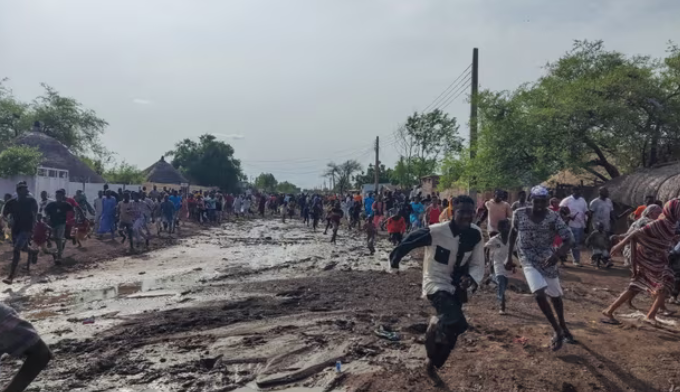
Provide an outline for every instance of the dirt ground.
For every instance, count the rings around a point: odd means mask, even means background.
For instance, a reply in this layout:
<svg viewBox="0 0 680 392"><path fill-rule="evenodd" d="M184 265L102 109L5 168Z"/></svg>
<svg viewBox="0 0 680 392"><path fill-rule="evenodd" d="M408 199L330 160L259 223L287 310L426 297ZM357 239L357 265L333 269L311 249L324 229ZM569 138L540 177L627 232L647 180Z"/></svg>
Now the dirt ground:
<svg viewBox="0 0 680 392"><path fill-rule="evenodd" d="M314 233L297 221L252 220L204 230L186 227L183 238L155 240L150 251L128 256L120 244L90 240L83 251L68 249L69 263L57 269L43 256L30 277L22 277L0 297L33 323L55 353L55 359L30 389L34 391L236 391L279 390L291 392L354 391L665 391L680 391L680 329L677 316L662 317L664 324L657 328L639 321L639 314L625 306L618 313L622 326L600 324L599 312L614 300L627 284L628 270L618 266L608 270L569 267L562 270L568 326L579 342L553 354L547 347L552 333L527 289L520 269L512 278L508 293L508 315L499 315L493 286L482 286L464 309L472 328L459 339L459 343L439 375L446 386L436 387L424 370L423 332L433 311L428 302L420 298L421 268L417 251L404 261L401 274L386 273L389 244L383 238L375 255L369 255L359 234L341 230L337 246L332 246L321 232ZM5 383L21 363L5 357L0 364L0 381ZM397 332L399 340L389 341L374 333L381 328ZM634 304L646 311L651 301L641 296ZM10 261L7 245L0 248L0 256ZM94 324L82 323L93 316Z"/></svg>

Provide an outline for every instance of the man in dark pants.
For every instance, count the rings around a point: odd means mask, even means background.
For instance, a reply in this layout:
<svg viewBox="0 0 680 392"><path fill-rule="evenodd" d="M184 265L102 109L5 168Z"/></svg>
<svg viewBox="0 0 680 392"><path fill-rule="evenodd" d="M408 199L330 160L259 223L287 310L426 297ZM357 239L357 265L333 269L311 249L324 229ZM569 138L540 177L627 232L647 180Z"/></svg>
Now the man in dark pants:
<svg viewBox="0 0 680 392"><path fill-rule="evenodd" d="M3 217L12 216L12 223L11 230L13 245L13 257L9 276L2 281L7 284L12 284L20 258L21 251L27 248L32 236L37 219L38 207L37 201L29 194L27 186L25 182L19 182L16 186L17 197L13 198L6 202L2 213Z"/></svg>
<svg viewBox="0 0 680 392"><path fill-rule="evenodd" d="M481 229L472 223L475 214L475 202L469 196L463 195L453 200L453 219L449 222L437 224L411 232L390 254L391 269L398 269L400 260L413 249L425 247L423 267L423 296L427 297L437 312L437 316L432 318L426 334L426 347L428 358L428 371L432 377L436 376L435 369L441 368L455 346L458 336L465 332L468 327L461 305L467 300L467 288L471 285L478 285L484 275L485 264L484 247Z"/></svg>
<svg viewBox="0 0 680 392"><path fill-rule="evenodd" d="M65 195L66 193L64 189L60 189L55 192L56 200L47 204L44 210L44 214L45 214L52 230L52 236L56 243L57 249L55 256L55 263L60 263L64 251L67 234L67 217L69 212L74 212L74 207L69 203L65 201Z"/></svg>

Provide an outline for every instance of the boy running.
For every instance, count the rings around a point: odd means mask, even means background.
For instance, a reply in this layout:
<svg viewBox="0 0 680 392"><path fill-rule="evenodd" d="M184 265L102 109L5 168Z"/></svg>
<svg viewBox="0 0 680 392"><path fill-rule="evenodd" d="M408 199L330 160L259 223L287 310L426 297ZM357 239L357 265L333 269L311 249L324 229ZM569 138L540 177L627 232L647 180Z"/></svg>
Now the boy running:
<svg viewBox="0 0 680 392"><path fill-rule="evenodd" d="M508 257L509 244L508 244L511 225L509 219L503 219L497 222L498 233L489 240L485 245L485 249L488 253L491 266L491 275L497 286L497 298L499 303L501 316L506 314L506 304L505 293L508 283L507 272L504 264Z"/></svg>

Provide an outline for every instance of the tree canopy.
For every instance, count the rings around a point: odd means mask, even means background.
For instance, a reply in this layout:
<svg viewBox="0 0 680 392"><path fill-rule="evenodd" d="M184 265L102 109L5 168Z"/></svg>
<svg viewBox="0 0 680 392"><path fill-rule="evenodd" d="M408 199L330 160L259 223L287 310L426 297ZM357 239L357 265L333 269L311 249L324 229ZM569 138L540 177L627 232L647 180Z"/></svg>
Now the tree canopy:
<svg viewBox="0 0 680 392"><path fill-rule="evenodd" d="M562 170L569 170L577 174L588 173L595 178L605 181L640 168L680 159L680 49L672 44L665 59L655 59L645 56L627 56L619 52L606 50L602 41L575 41L573 48L556 61L547 64L545 75L534 82L523 85L513 91L481 91L478 97L479 117L479 136L475 159L471 160L462 155L449 154L442 164L441 173L458 173L447 177L447 181L468 181L474 177L480 189L498 187L525 187L542 182Z"/></svg>
<svg viewBox="0 0 680 392"><path fill-rule="evenodd" d="M121 163L113 166L109 169L104 171L102 175L107 182L117 184L140 184L146 181L142 170L139 169L135 166L122 161Z"/></svg>
<svg viewBox="0 0 680 392"><path fill-rule="evenodd" d="M179 170L194 183L205 186L216 186L225 191L234 192L238 190L240 180L244 177L239 160L234 158L234 149L228 144L222 141L218 141L214 135L204 134L196 141L185 139L177 143L174 150L169 151L166 155L172 156L172 165Z"/></svg>
<svg viewBox="0 0 680 392"><path fill-rule="evenodd" d="M35 175L38 167L42 159L42 155L36 148L25 146L10 146L2 151L0 154L0 177L4 178L19 175Z"/></svg>
<svg viewBox="0 0 680 392"><path fill-rule="evenodd" d="M53 88L43 83L44 93L30 102L22 102L16 98L11 90L3 85L0 80L0 146L5 145L16 137L25 132L33 130L44 133L58 140L67 147L72 153L80 155L92 154L98 157L106 156L108 152L101 143L101 136L108 125L106 121L97 116L93 110L85 108L82 104L73 98L63 96ZM36 122L40 123L40 127L33 127Z"/></svg>
<svg viewBox="0 0 680 392"><path fill-rule="evenodd" d="M281 193L290 194L296 194L300 192L302 190L295 185L287 181L286 181L279 183L277 186L277 191Z"/></svg>
<svg viewBox="0 0 680 392"><path fill-rule="evenodd" d="M331 182L331 189L338 192L343 193L352 187L352 180L354 173L355 173L361 170L361 164L355 160L351 159L339 164L332 162L328 163L326 171L324 173L324 177L328 177Z"/></svg>
<svg viewBox="0 0 680 392"><path fill-rule="evenodd" d="M368 164L366 171L362 171L354 176L354 188L359 189L365 184L373 184L375 181L375 168L373 164ZM390 168L386 168L385 164L380 164L379 177L379 183L394 183L393 178L394 174L394 170Z"/></svg>
<svg viewBox="0 0 680 392"><path fill-rule="evenodd" d="M439 109L426 113L420 113L416 112L407 118L405 125L397 131L397 145L400 152L400 158L395 167L393 181L399 184L407 186L417 184L422 177L434 173L441 158L446 155L460 152L464 143L458 132L459 127L455 117L451 117Z"/></svg>
<svg viewBox="0 0 680 392"><path fill-rule="evenodd" d="M278 182L272 173L261 173L255 180L255 186L259 189L267 192L271 192L276 190Z"/></svg>

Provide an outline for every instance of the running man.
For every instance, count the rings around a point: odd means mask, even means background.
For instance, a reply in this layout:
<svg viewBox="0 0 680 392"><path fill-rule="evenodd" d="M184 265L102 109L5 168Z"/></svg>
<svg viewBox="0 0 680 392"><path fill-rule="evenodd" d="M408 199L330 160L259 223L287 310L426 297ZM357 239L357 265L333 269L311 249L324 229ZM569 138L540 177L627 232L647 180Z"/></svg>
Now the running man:
<svg viewBox="0 0 680 392"><path fill-rule="evenodd" d="M47 218L49 226L52 228L52 236L56 243L57 250L54 256L56 265L61 262L68 232L66 234L68 217L74 214L75 210L71 203L67 202L64 189L59 189L55 194L56 200L50 203L45 207L44 212Z"/></svg>
<svg viewBox="0 0 680 392"><path fill-rule="evenodd" d="M512 256L516 246L525 276L530 289L534 296L539 307L553 328L555 332L551 342L552 351L560 350L564 342L575 344L575 340L567 328L564 316L563 293L559 278L557 263L561 256L565 256L574 241L574 237L567 226L557 213L547 208L549 194L546 188L539 185L531 189L531 195L533 203L532 207L515 210L509 242L509 247L505 267L507 271L514 267ZM562 238L562 245L555 251L552 245L557 234ZM547 297L551 299L552 309L548 301Z"/></svg>
<svg viewBox="0 0 680 392"><path fill-rule="evenodd" d="M423 270L422 295L428 299L437 312L437 316L431 318L426 334L425 346L428 358L427 370L432 378L436 376L435 369L440 369L445 363L456 344L458 337L468 329L462 306L467 300L467 287L478 286L484 276L485 269L484 246L481 229L472 223L475 213L475 201L467 195L462 195L453 200L454 218L449 222L437 224L411 232L390 254L390 264L392 269L398 269L402 258L416 248L425 247Z"/></svg>
<svg viewBox="0 0 680 392"><path fill-rule="evenodd" d="M13 255L9 276L2 281L11 286L16 275L16 270L20 260L21 251L27 248L33 234L33 230L37 221L38 205L36 201L29 193L26 182L21 181L16 186L17 197L11 199L6 202L2 210L2 218L7 218L11 216L11 224L10 228L11 232ZM0 331L2 326L0 324Z"/></svg>

